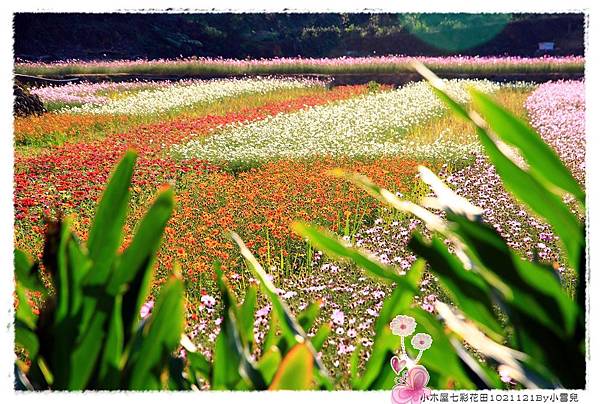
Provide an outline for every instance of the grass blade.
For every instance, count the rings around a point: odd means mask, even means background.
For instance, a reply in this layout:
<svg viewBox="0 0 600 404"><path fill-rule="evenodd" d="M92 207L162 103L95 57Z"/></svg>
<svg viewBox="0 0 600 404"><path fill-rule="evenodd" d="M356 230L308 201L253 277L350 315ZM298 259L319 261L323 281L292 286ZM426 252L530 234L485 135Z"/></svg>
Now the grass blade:
<svg viewBox="0 0 600 404"><path fill-rule="evenodd" d="M416 287L407 282L405 277L401 276L394 268L385 265L356 249L345 246L336 236L324 229L320 229L314 226L300 222L294 222L291 228L298 234L308 239L315 247L330 256L335 257L348 259L367 271L369 274L382 279L393 282L406 289L416 293Z"/></svg>
<svg viewBox="0 0 600 404"><path fill-rule="evenodd" d="M304 343L311 353L316 366L322 376L322 380L329 380L329 376L321 361L317 356L316 352L310 343L304 331L292 314L286 303L280 299L275 287L269 279L265 271L245 245L241 238L235 233L231 233L232 239L238 246L250 269L260 282L261 288L270 300L273 307L274 314L276 314L279 320L278 322L289 346L294 346L295 344Z"/></svg>

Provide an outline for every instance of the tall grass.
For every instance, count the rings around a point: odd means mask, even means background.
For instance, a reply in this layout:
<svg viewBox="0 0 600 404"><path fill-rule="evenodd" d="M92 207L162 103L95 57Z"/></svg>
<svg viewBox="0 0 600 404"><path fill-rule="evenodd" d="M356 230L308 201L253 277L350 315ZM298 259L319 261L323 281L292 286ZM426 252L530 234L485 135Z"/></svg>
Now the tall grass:
<svg viewBox="0 0 600 404"><path fill-rule="evenodd" d="M207 59L199 58L172 60L128 60L83 62L79 61L71 61L51 63L16 63L14 73L27 75L57 77L68 75L97 74L122 75L175 75L198 76L231 75L320 74L383 74L414 73L411 64L416 58L438 74L452 73L465 74L559 73L582 73L584 69L584 58L575 56L567 57L522 58L518 57L439 57L417 58L398 56L381 57L321 59L293 58L249 60Z"/></svg>

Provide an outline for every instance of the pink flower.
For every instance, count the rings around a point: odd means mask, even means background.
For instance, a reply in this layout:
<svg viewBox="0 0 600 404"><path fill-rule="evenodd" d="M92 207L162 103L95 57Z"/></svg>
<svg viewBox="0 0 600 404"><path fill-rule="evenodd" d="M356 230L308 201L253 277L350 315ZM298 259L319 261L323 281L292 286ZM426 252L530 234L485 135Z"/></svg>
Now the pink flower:
<svg viewBox="0 0 600 404"><path fill-rule="evenodd" d="M331 317L333 322L338 325L342 325L344 323L344 319L345 317L343 312L338 309L335 309L332 314Z"/></svg>
<svg viewBox="0 0 600 404"><path fill-rule="evenodd" d="M140 310L140 316L142 319L146 319L151 313L154 305L154 301L153 300L149 300L143 304Z"/></svg>
<svg viewBox="0 0 600 404"><path fill-rule="evenodd" d="M270 306L267 305L256 312L255 316L258 317L265 317L269 314L270 310Z"/></svg>
<svg viewBox="0 0 600 404"><path fill-rule="evenodd" d="M502 382L511 384L515 384L512 379L510 375L509 376L509 371L505 369L500 369L499 372L500 377Z"/></svg>
<svg viewBox="0 0 600 404"><path fill-rule="evenodd" d="M201 303L208 307L213 307L216 303L216 299L213 297L209 295L203 295L200 300L201 300Z"/></svg>
<svg viewBox="0 0 600 404"><path fill-rule="evenodd" d="M422 351L426 350L430 348L432 343L432 339L430 335L425 333L416 333L411 340L411 343L414 348L420 351Z"/></svg>
<svg viewBox="0 0 600 404"><path fill-rule="evenodd" d="M406 337L412 334L415 330L416 326L416 322L414 318L409 316L403 315L398 315L391 321L390 326L393 334L399 336Z"/></svg>

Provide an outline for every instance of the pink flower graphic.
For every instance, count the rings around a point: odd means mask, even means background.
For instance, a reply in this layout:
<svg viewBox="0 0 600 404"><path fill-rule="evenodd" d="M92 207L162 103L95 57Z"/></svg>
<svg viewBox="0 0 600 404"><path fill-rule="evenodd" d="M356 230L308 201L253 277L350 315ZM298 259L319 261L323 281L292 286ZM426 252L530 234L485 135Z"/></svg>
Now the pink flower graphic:
<svg viewBox="0 0 600 404"><path fill-rule="evenodd" d="M431 394L431 390L426 386L429 380L429 374L425 367L418 365L409 370L406 379L405 383L396 385L392 392L392 403L397 404L420 404L422 399L427 397Z"/></svg>
<svg viewBox="0 0 600 404"><path fill-rule="evenodd" d="M415 331L416 325L415 319L412 317L404 315L398 315L391 321L390 326L393 334L399 336L405 337L411 335Z"/></svg>
<svg viewBox="0 0 600 404"><path fill-rule="evenodd" d="M430 348L432 343L432 339L430 335L425 333L416 333L411 340L411 343L414 348L420 351L426 350Z"/></svg>

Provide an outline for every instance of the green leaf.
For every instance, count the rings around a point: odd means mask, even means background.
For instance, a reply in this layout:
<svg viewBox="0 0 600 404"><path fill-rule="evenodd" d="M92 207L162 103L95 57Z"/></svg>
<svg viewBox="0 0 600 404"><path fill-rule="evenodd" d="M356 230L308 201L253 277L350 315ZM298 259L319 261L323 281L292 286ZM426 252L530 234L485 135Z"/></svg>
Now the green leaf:
<svg viewBox="0 0 600 404"><path fill-rule="evenodd" d="M184 288L183 281L177 277L173 277L162 287L149 321L145 326L144 337L137 352L131 358L131 373L129 384L130 389L148 389L157 387L153 382L158 379L162 369L166 365L164 361L178 345L183 328L184 310Z"/></svg>
<svg viewBox="0 0 600 404"><path fill-rule="evenodd" d="M389 364L393 353L399 350L401 345L401 341L399 337L392 334L388 323L380 332L376 334L372 351L366 364L365 369L361 378L357 380L357 384L353 386L353 390L371 390L376 389L377 379L385 372L392 372Z"/></svg>
<svg viewBox="0 0 600 404"><path fill-rule="evenodd" d="M268 350L271 346L276 345L279 343L280 338L277 334L278 330L280 329L279 324L278 316L271 310L269 325L267 333L265 336L263 344L263 350Z"/></svg>
<svg viewBox="0 0 600 404"><path fill-rule="evenodd" d="M37 336L28 326L24 324L18 319L15 323L15 344L22 346L27 352L28 356L31 360L35 360L39 351L40 344Z"/></svg>
<svg viewBox="0 0 600 404"><path fill-rule="evenodd" d="M309 332L311 328L314 324L320 312L320 304L315 302L311 302L298 316L298 321L301 326L305 332Z"/></svg>
<svg viewBox="0 0 600 404"><path fill-rule="evenodd" d="M546 182L574 195L583 206L585 202L585 194L579 185L557 155L530 126L497 103L489 96L473 88L471 94L474 106L485 119L493 132L505 142L513 146L517 147L528 163L531 172L538 180Z"/></svg>
<svg viewBox="0 0 600 404"><path fill-rule="evenodd" d="M18 281L16 287L16 292L18 301L16 311L16 319L22 322L28 327L33 330L36 328L37 316L33 313L32 309L29 305L29 301L27 297L26 290Z"/></svg>
<svg viewBox="0 0 600 404"><path fill-rule="evenodd" d="M235 347L230 346L231 337L229 339L225 332L222 328L216 339L213 356L213 367L211 385L212 390L231 390L241 378L238 371L239 365L239 356L236 355L237 351Z"/></svg>
<svg viewBox="0 0 600 404"><path fill-rule="evenodd" d="M321 350L324 343L331 332L331 325L327 323L321 325L315 334L311 339L311 342L314 348L317 352Z"/></svg>
<svg viewBox="0 0 600 404"><path fill-rule="evenodd" d="M577 317L580 313L576 303L569 297L567 293L561 285L555 274L552 273L553 267L544 267L528 261L522 260L513 255L517 269L520 275L522 280L541 294L545 295L543 299L544 301L548 299L553 302L552 307L558 307L565 329L566 334L573 335Z"/></svg>
<svg viewBox="0 0 600 404"><path fill-rule="evenodd" d="M173 211L174 205L174 197L172 189L167 189L160 193L140 223L138 228L132 241L123 254L121 259L111 278L109 285L109 293L115 295L127 284L135 278L139 271L146 271L151 269L148 264L153 262L164 232L165 227Z"/></svg>
<svg viewBox="0 0 600 404"><path fill-rule="evenodd" d="M433 342L430 348L424 352L420 362L423 365L432 373L436 373L440 375L442 384L438 386L430 386L433 388L447 388L449 383L457 388L466 389L473 389L475 386L466 373L461 364L460 359L451 344L440 322L431 314L419 308L407 310L407 314L415 318L419 329L431 335Z"/></svg>
<svg viewBox="0 0 600 404"><path fill-rule="evenodd" d="M432 237L431 245L427 244L420 235L415 234L409 243L409 248L414 251L417 255L426 259L432 270L438 276L440 283L456 305L463 308L464 312L486 330L495 340L499 341L503 339L504 333L502 327L498 322L494 313L494 304L492 300L492 289L475 271L467 271L459 260L453 255L448 252L448 247L436 237Z"/></svg>
<svg viewBox="0 0 600 404"><path fill-rule="evenodd" d="M223 320L219 337L223 336L219 349L215 351L213 379L215 388L226 389L245 389L252 388L258 390L265 390L267 386L260 372L251 358L246 340L242 338L243 326L237 308L237 303L225 279L218 263L214 266L217 276L217 281L222 297L224 305L223 312Z"/></svg>
<svg viewBox="0 0 600 404"><path fill-rule="evenodd" d="M188 361L190 370L199 373L205 380L210 380L212 376L212 365L201 353L197 352L193 352L187 351L186 354Z"/></svg>
<svg viewBox="0 0 600 404"><path fill-rule="evenodd" d="M42 292L44 294L46 293L46 289L39 275L38 264L33 262L27 254L21 250L15 249L14 252L14 262L16 279L22 284L24 288L34 291Z"/></svg>
<svg viewBox="0 0 600 404"><path fill-rule="evenodd" d="M271 383L276 372L280 364L282 359L280 351L277 347L273 345L266 351L257 363L257 368L261 373L266 383L269 384Z"/></svg>
<svg viewBox="0 0 600 404"><path fill-rule="evenodd" d="M126 216L129 198L129 188L137 155L133 151L128 151L118 165L105 190L96 212L88 237L88 252L90 259L94 262L94 267L89 276L88 283L95 285L103 284L110 275L111 266L122 238L122 230Z"/></svg>
<svg viewBox="0 0 600 404"><path fill-rule="evenodd" d="M310 348L304 343L299 343L290 350L281 363L277 371L268 390L307 390L313 388L313 360Z"/></svg>
<svg viewBox="0 0 600 404"><path fill-rule="evenodd" d="M484 267L498 275L509 294L498 290L501 304L509 319L514 330L514 334L511 342L521 351L529 355L531 361L539 364L535 370L539 373L544 373L542 367L550 369L564 384L579 385L578 381L584 380L583 372L579 370L585 361L585 356L579 345L573 341L581 340L584 328L583 321L577 321L579 312L575 302L571 300L559 284L550 267L532 263L523 260L508 248L502 239L493 229L486 225L469 221L462 217L449 214L448 219L453 222L454 231L470 246L470 254ZM559 350L562 355L554 355Z"/></svg>
<svg viewBox="0 0 600 404"><path fill-rule="evenodd" d="M88 385L95 367L103 345L106 332L104 327L109 314L107 311L106 304L100 303L100 308L94 315L88 327L78 343L73 347L67 347L70 354L70 362L60 363L65 354L62 352L55 356L53 363L57 365L53 370L57 389L78 390L83 390ZM60 330L60 325L56 328Z"/></svg>
<svg viewBox="0 0 600 404"><path fill-rule="evenodd" d="M547 220L561 238L565 246L570 263L574 269L578 269L580 247L583 242L581 226L576 217L571 213L566 205L555 195L549 191L534 177L520 168L500 151L489 135L482 130L478 130L479 137L503 182L505 187L510 191L520 200L527 205L536 213Z"/></svg>
<svg viewBox="0 0 600 404"><path fill-rule="evenodd" d="M83 280L91 268L91 262L84 253L79 242L72 233L71 233L66 247L70 270L68 271L69 281L69 315L72 317L77 317L84 299L82 284Z"/></svg>
<svg viewBox="0 0 600 404"><path fill-rule="evenodd" d="M332 257L346 258L360 267L364 269L370 274L385 280L394 282L403 287L416 293L417 289L408 283L404 277L398 273L396 269L387 266L368 256L356 249L345 246L338 238L328 231L300 222L294 222L291 228L298 234L306 238L318 249Z"/></svg>
<svg viewBox="0 0 600 404"><path fill-rule="evenodd" d="M240 332L246 340L246 343L249 348L253 346L254 340L254 323L257 294L257 288L253 285L247 288L244 301L239 310L239 314Z"/></svg>
<svg viewBox="0 0 600 404"><path fill-rule="evenodd" d="M449 214L448 219L455 224L454 230L470 247L470 253L477 261L497 275L511 292L507 294L499 290L499 294L507 304L554 330L557 335L572 332L577 311L575 303L569 299L558 280L551 272L551 268L545 268L533 263L526 262L518 256L507 246L502 238L488 225L476 222L472 222L460 216ZM466 312L465 303L459 306Z"/></svg>
<svg viewBox="0 0 600 404"><path fill-rule="evenodd" d="M361 347L358 343L352 353L350 359L350 366L351 383L353 387L359 384L359 375L358 371L360 358Z"/></svg>
<svg viewBox="0 0 600 404"><path fill-rule="evenodd" d="M167 223L172 214L174 206L174 196L171 188L160 192L152 205L141 221L132 241L117 262L108 286L108 293L112 295L125 291L123 298L123 323L126 340L130 337L136 326L139 312L147 296L153 274L152 270L157 252Z"/></svg>
<svg viewBox="0 0 600 404"><path fill-rule="evenodd" d="M57 295L57 306L54 319L56 324L63 323L70 311L70 273L79 270L74 268L67 255L67 246L70 240L71 234L69 229L70 225L70 221L65 220L58 223L59 227L58 239L55 241L58 245L54 255L46 258L53 259L57 274L53 277Z"/></svg>
<svg viewBox="0 0 600 404"><path fill-rule="evenodd" d="M110 390L119 389L119 385L121 370L121 361L124 345L124 334L121 308L122 296L117 296L114 301L113 310L108 325L108 332L102 355L100 359L100 364L98 378L103 389Z"/></svg>
<svg viewBox="0 0 600 404"><path fill-rule="evenodd" d="M415 294L412 290L416 288L419 283L425 267L425 261L419 258L413 265L406 275L406 282L411 286L410 290L397 285L390 296L385 299L381 310L375 324L375 335L372 352L367 362L362 376L353 387L358 390L370 390L375 388L381 373L389 371L389 361L392 355L400 346L400 338L392 334L389 325L392 320L398 315L403 314L408 310Z"/></svg>

